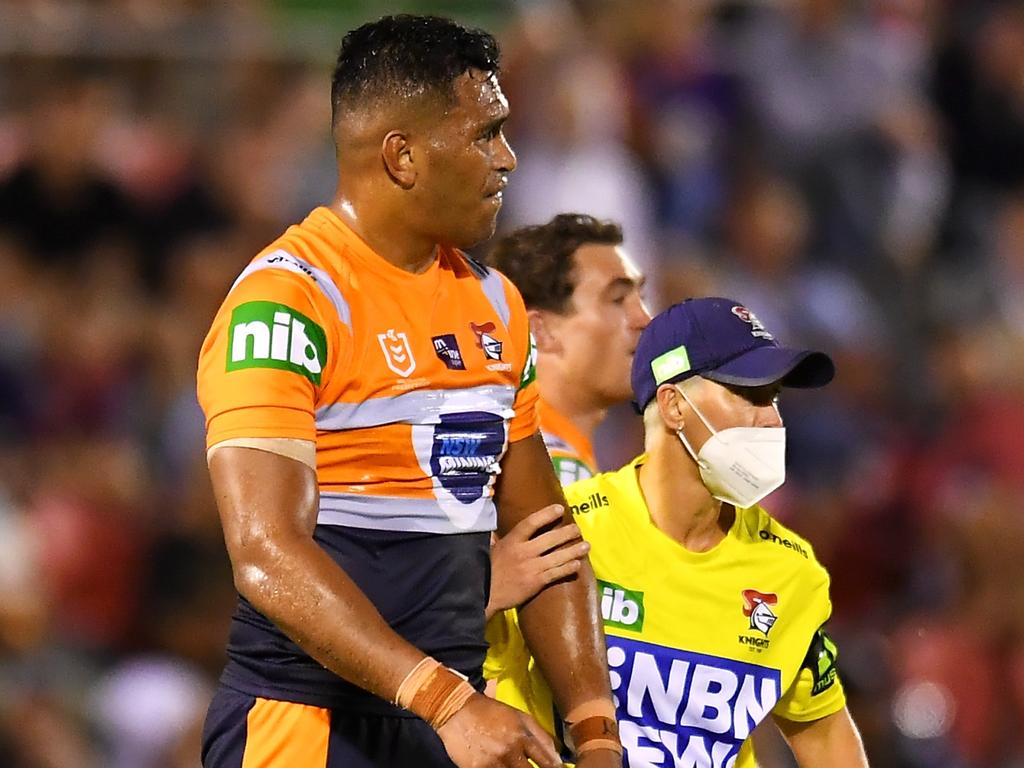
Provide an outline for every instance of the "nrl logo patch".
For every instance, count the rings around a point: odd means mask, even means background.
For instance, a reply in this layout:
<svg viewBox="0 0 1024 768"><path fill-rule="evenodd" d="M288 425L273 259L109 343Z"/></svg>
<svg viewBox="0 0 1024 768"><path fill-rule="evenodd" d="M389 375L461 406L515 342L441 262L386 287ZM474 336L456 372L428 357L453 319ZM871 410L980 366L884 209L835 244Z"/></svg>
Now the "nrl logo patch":
<svg viewBox="0 0 1024 768"><path fill-rule="evenodd" d="M377 334L378 341L383 352L388 368L399 376L408 377L416 369L416 363L406 333L390 329L384 333Z"/></svg>

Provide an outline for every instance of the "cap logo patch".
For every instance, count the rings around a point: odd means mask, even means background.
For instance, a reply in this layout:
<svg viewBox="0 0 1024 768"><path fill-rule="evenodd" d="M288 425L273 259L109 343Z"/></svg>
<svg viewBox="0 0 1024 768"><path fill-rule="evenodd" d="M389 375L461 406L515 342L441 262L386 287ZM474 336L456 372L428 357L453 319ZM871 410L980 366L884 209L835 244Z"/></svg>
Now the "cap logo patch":
<svg viewBox="0 0 1024 768"><path fill-rule="evenodd" d="M774 340L774 336L766 330L763 324L754 313L745 307L738 305L732 307L731 312L743 321L751 326L751 332L753 336L771 341Z"/></svg>
<svg viewBox="0 0 1024 768"><path fill-rule="evenodd" d="M657 386L670 379L691 369L691 365L685 345L681 345L660 355L652 360L651 368Z"/></svg>

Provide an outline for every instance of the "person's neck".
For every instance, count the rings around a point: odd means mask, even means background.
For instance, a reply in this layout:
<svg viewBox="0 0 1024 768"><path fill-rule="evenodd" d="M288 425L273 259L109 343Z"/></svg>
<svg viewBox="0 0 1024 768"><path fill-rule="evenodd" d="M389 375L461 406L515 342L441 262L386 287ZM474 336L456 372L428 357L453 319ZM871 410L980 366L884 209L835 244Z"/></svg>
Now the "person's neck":
<svg viewBox="0 0 1024 768"><path fill-rule="evenodd" d="M338 190L330 207L354 233L358 235L377 255L400 269L413 274L420 274L429 268L437 256L437 242L396 225L398 219L377 203L367 204L362 195Z"/></svg>
<svg viewBox="0 0 1024 768"><path fill-rule="evenodd" d="M638 468L638 481L654 525L689 551L706 553L724 539L735 518L735 508L712 497L701 481L698 468L680 443L678 449L683 455L678 455L668 440L676 438L668 434L660 445L651 446L645 462Z"/></svg>
<svg viewBox="0 0 1024 768"><path fill-rule="evenodd" d="M573 385L569 380L556 376L537 378L540 397L552 408L564 416L592 443L594 433L597 427L605 417L608 409L594 403L592 399L583 397L581 391L582 387ZM545 368L544 364L539 361L538 368Z"/></svg>

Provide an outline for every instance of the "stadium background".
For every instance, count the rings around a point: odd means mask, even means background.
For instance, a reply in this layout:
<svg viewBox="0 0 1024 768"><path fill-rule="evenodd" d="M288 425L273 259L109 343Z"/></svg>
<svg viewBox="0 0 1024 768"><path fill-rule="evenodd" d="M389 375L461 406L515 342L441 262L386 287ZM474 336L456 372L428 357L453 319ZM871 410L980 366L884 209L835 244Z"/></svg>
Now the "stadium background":
<svg viewBox="0 0 1024 768"><path fill-rule="evenodd" d="M365 19L400 8L448 13L499 33L513 115L507 131L520 158L500 220L503 229L575 209L621 220L633 252L652 275L648 298L654 309L691 294L740 297L785 341L820 345L834 354L841 373L831 388L783 401L791 442L791 478L769 506L810 540L833 574L834 628L851 702L875 768L1007 768L1024 766L1024 163L1024 5L958 0L650 0L373 3L309 1L3 0L0 4L0 765L16 768L195 768L198 724L219 666L233 591L202 456L202 419L193 395L196 348L228 284L255 251L334 190L328 100L330 67L343 31ZM624 408L601 430L598 449L606 468L629 458L638 445L640 423ZM790 765L770 749L765 768Z"/></svg>

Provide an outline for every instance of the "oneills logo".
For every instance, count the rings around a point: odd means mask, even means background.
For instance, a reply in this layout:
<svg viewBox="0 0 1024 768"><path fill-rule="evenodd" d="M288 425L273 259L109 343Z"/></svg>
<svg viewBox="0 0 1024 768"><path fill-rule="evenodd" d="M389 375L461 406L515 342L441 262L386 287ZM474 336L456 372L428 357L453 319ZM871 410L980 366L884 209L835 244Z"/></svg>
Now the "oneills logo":
<svg viewBox="0 0 1024 768"><path fill-rule="evenodd" d="M579 503L571 505L570 509L573 514L585 513L598 508L604 507L609 505L608 496L595 492Z"/></svg>

